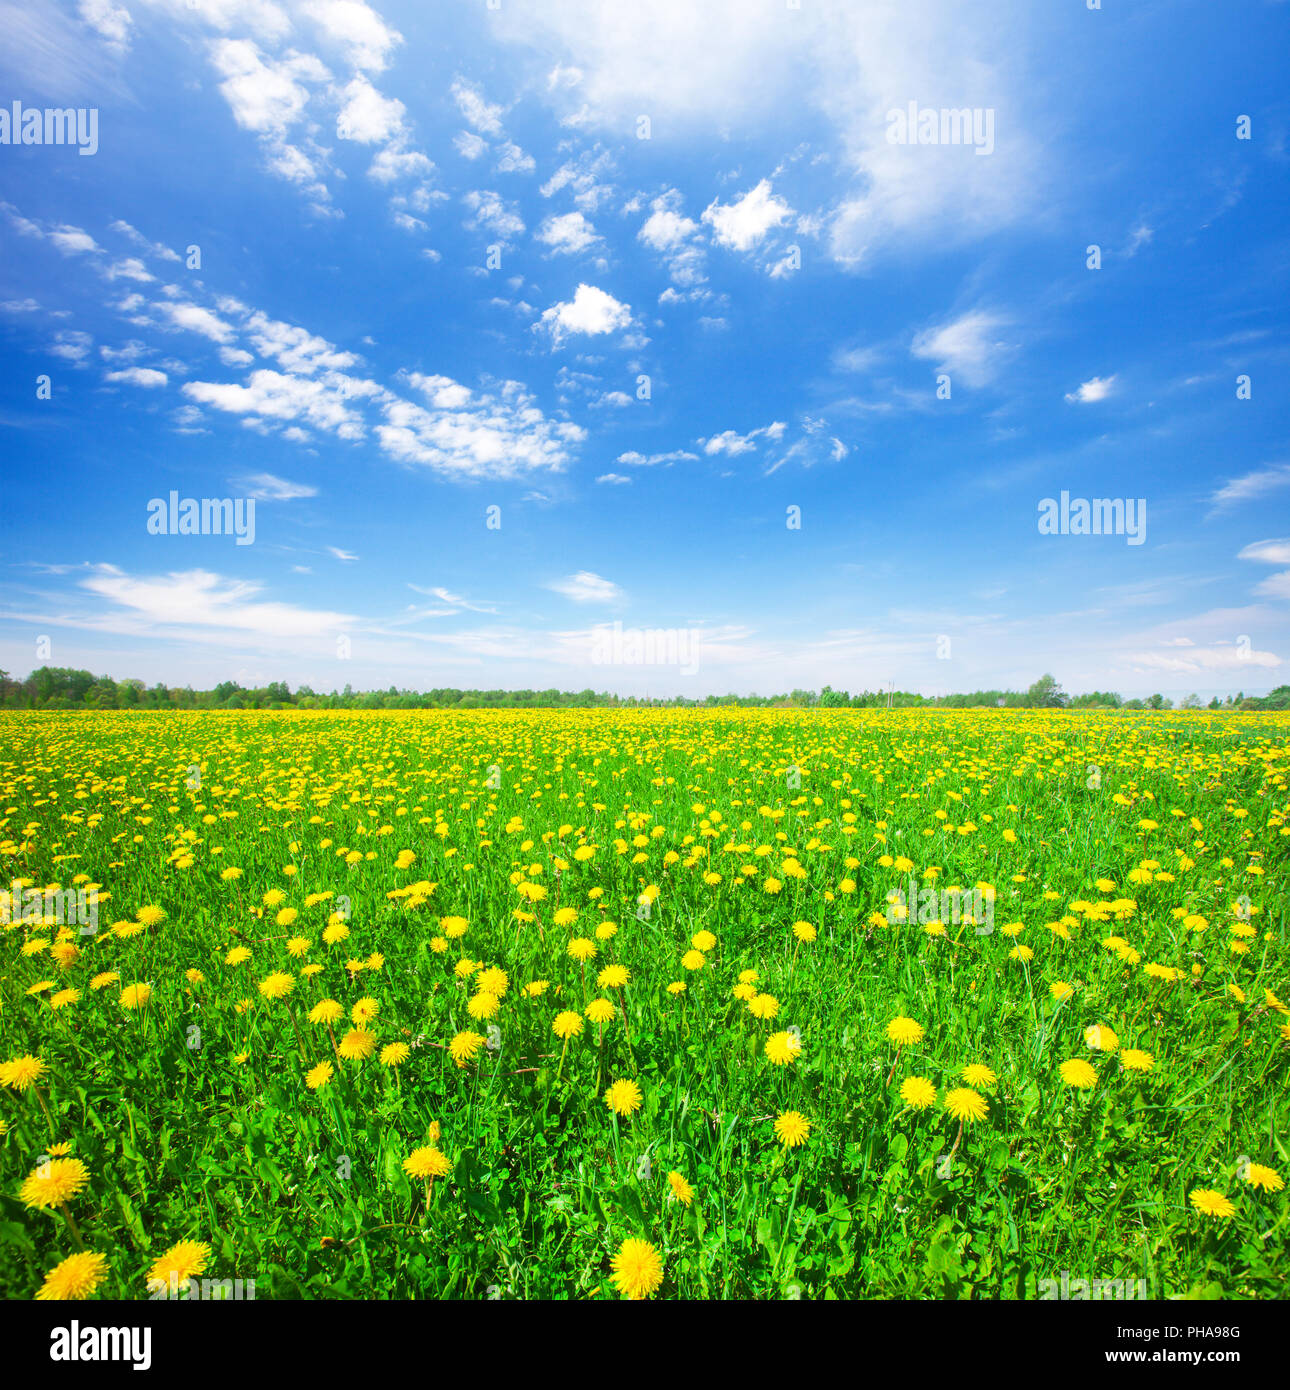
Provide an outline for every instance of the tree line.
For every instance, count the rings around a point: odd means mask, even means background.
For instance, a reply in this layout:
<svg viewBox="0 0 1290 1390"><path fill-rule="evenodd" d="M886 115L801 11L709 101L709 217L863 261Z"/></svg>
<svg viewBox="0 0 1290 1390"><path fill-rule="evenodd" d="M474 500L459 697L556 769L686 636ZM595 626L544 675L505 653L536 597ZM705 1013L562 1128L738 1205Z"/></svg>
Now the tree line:
<svg viewBox="0 0 1290 1390"><path fill-rule="evenodd" d="M0 707L15 709L405 709L714 707L877 708L1062 708L1090 710L1167 710L1174 702L1162 695L1124 700L1118 693L1094 691L1069 697L1049 673L1024 690L989 690L933 696L897 690L864 690L854 694L825 685L821 691L798 689L778 695L707 695L704 699L622 696L609 692L438 688L420 692L391 685L385 690L356 691L347 683L342 691L316 692L306 684L292 690L284 680L247 688L229 679L208 690L145 683L137 679L116 680L84 670L43 666L21 680L0 669ZM1237 694L1209 700L1207 709L1280 710L1290 708L1290 685L1282 685L1263 698ZM1181 701L1179 708L1200 709L1203 704L1192 694Z"/></svg>

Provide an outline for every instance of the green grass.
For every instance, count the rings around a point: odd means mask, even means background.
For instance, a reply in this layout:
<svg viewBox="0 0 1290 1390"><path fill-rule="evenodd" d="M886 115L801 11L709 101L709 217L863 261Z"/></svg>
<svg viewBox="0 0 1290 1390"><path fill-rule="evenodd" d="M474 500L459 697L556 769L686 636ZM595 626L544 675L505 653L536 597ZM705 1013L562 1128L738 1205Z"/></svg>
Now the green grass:
<svg viewBox="0 0 1290 1390"><path fill-rule="evenodd" d="M62 1215L25 1209L16 1192L55 1138L89 1167L91 1183L69 1206L82 1239L111 1262L100 1294L147 1298L146 1271L177 1240L209 1242L208 1277L255 1279L257 1297L616 1298L609 1261L625 1237L645 1237L663 1254L662 1298L1039 1297L1046 1279L1145 1279L1151 1294L1280 1298L1287 1251L1287 1196L1245 1182L1247 1161L1286 1171L1287 1016L1264 998L1290 999L1285 938L1288 716L883 711L87 714L0 715L0 880L101 885L100 925L66 969L22 945L58 930L14 922L0 935L0 1060L40 1054L54 1135L34 1094L0 1090L0 1293L25 1298L76 1244ZM879 860L903 855L944 885L994 887L994 930L886 923L887 898L911 873ZM303 1075L333 1049L307 1012L320 998L378 1000L377 1041L411 1046L405 1064L343 1061L332 1084L310 1092ZM470 1019L471 985L453 973L461 955L509 973L491 1047L459 1069L445 1047ZM595 971L614 961L629 968L625 1016L571 1040L563 1060L551 1019L598 996ZM943 1100L969 1062L995 1071L985 1120L959 1128ZM401 1166L435 1121L454 1172L427 1189ZM1093 1023L1155 1058L1144 1073L1084 1044ZM732 991L744 969L780 1004L773 1023L754 1018ZM584 971L565 947L606 920L619 925ZM643 1108L615 1118L601 1097L619 1077L639 1082ZM260 997L258 981L319 963L283 1003ZM782 1148L772 1123L791 1108L813 1126L802 1148ZM785 1067L767 1060L768 1034L798 1028L803 1053ZM1228 1194L1235 1215L1206 1218L1188 1203L1196 1188ZM1064 1087L1058 1066L1082 1056L1098 1070L1094 1089ZM911 1111L898 1094L909 1075L936 1085L936 1105ZM898 1053L885 1028L899 1014L919 1021L926 1036ZM165 922L124 938L108 929L151 903ZM1134 907L1101 923L1069 905L1119 899ZM717 938L701 970L680 964L698 931ZM516 881L530 878L549 890L524 922ZM349 901L347 941L322 940L342 894ZM275 887L300 917L284 928L261 897ZM443 953L432 946L447 915L471 924ZM151 983L146 1009L122 1009L121 986ZM667 1198L671 1170L694 1185L689 1208ZM1137 962L1101 945L1111 935L1128 941ZM254 952L246 965L223 963L239 942ZM578 908L574 927L554 925L556 907ZM301 959L284 948L296 932L312 943ZM385 958L351 980L347 960ZM69 987L81 997L56 1011L49 999ZM1146 973L1148 963L1182 972L1173 982ZM812 923L818 939L799 944L796 921ZM1068 917L1069 941L1046 927Z"/></svg>

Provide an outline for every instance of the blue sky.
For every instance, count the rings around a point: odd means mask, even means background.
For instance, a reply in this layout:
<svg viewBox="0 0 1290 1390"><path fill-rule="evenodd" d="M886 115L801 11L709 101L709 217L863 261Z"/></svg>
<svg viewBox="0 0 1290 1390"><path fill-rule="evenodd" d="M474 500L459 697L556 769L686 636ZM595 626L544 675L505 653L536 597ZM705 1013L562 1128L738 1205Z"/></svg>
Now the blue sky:
<svg viewBox="0 0 1290 1390"><path fill-rule="evenodd" d="M204 688L226 678L333 686L550 686L687 695L886 684L927 693L1029 683L1049 670L1071 690L1259 693L1290 679L1290 422L1287 3L896 2L503 0L425 5L331 0L71 0L41 8L1 3L0 106L97 110L97 149L0 143L0 413L5 437L0 666L19 674L48 662ZM1146 535L1040 535L1039 503L1064 491L1073 498L1146 499ZM149 501L178 497L255 499L255 536L148 534ZM915 110L976 113L968 143L903 143L894 117ZM632 658L632 632L661 631L648 664Z"/></svg>

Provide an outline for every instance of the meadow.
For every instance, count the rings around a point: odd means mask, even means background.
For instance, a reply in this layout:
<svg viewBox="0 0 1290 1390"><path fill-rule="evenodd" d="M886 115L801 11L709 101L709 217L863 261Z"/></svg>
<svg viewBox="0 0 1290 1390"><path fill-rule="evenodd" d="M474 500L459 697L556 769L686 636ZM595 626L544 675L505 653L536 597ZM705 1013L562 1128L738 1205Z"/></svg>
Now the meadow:
<svg viewBox="0 0 1290 1390"><path fill-rule="evenodd" d="M1290 1027L1286 908L1289 714L766 710L686 711L7 713L0 722L0 1292L6 1297L168 1297L230 1294L224 1280L254 1281L254 1298L1041 1298L1094 1278L1154 1296L1281 1298L1287 1257Z"/></svg>

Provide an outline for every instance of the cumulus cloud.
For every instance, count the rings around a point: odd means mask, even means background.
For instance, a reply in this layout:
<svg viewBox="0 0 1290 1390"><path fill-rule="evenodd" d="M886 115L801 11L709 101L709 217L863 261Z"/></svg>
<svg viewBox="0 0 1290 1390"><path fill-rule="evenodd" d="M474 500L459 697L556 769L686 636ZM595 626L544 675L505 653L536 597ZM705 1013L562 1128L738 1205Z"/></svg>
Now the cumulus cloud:
<svg viewBox="0 0 1290 1390"><path fill-rule="evenodd" d="M861 265L877 250L919 239L940 244L974 239L1044 210L1051 149L1042 86L1028 80L1035 47L1053 43L1033 7L1016 0L999 0L984 13L951 0L868 0L862 4L803 5L786 19L783 4L749 5L748 0L658 0L646 6L606 6L602 0L562 0L558 5L505 5L490 27L499 37L526 46L552 63L544 98L571 128L621 130L641 112L651 113L654 139L683 143L716 130L751 145L806 100L819 124L821 153L836 171L832 204L821 211L828 250L843 264ZM1001 113L991 158L977 157L971 147L889 142L887 113L918 103Z"/></svg>
<svg viewBox="0 0 1290 1390"><path fill-rule="evenodd" d="M384 143L404 133L404 118L406 109L401 101L383 96L364 76L354 77L342 90L344 101L337 118L337 132L340 138L367 144Z"/></svg>
<svg viewBox="0 0 1290 1390"><path fill-rule="evenodd" d="M459 78L453 82L450 91L463 117L475 130L487 135L500 136L502 132L501 118L504 108L486 101L478 88Z"/></svg>
<svg viewBox="0 0 1290 1390"><path fill-rule="evenodd" d="M763 178L757 185L730 204L724 206L715 200L702 214L702 220L711 225L715 241L719 244L741 252L749 251L759 244L769 232L794 216L792 208L782 199L773 194L769 180Z"/></svg>
<svg viewBox="0 0 1290 1390"><path fill-rule="evenodd" d="M680 195L677 190L669 190L651 201L651 213L638 232L638 239L645 245L662 254L667 262L671 277L676 284L688 286L704 281L704 249L696 240L700 225L682 213Z"/></svg>
<svg viewBox="0 0 1290 1390"><path fill-rule="evenodd" d="M233 327L207 308L189 302L160 302L155 307L162 317L169 322L169 326L175 329L195 332L217 343L229 343L235 335Z"/></svg>
<svg viewBox="0 0 1290 1390"><path fill-rule="evenodd" d="M777 421L767 426L756 429L742 435L730 428L720 433L699 441L706 454L734 456L755 451L757 446L756 441L762 438L777 441L782 438L787 427L785 422Z"/></svg>
<svg viewBox="0 0 1290 1390"><path fill-rule="evenodd" d="M1072 403L1094 403L1102 401L1111 393L1116 377L1113 375L1106 378L1094 377L1080 385L1075 392L1065 394L1066 401Z"/></svg>
<svg viewBox="0 0 1290 1390"><path fill-rule="evenodd" d="M81 21L98 34L110 51L119 56L128 51L132 21L128 10L123 6L115 4L113 0L79 0L78 13Z"/></svg>
<svg viewBox="0 0 1290 1390"><path fill-rule="evenodd" d="M525 224L517 212L506 204L496 192L491 190L472 190L463 195L463 202L475 215L467 222L467 226L485 230L503 238L518 236L524 232Z"/></svg>
<svg viewBox="0 0 1290 1390"><path fill-rule="evenodd" d="M598 336L625 328L631 323L631 308L597 287L580 283L571 301L557 303L543 312L539 326L549 333L554 343L558 345L571 334Z"/></svg>
<svg viewBox="0 0 1290 1390"><path fill-rule="evenodd" d="M304 6L304 13L312 19L326 39L338 46L352 65L363 70L378 72L386 67L392 50L403 41L402 35L387 26L380 16L361 0L309 0Z"/></svg>
<svg viewBox="0 0 1290 1390"><path fill-rule="evenodd" d="M580 211L573 211L565 214L549 217L543 222L536 234L536 239L561 254L574 254L579 253L596 244L599 239L594 227Z"/></svg>

